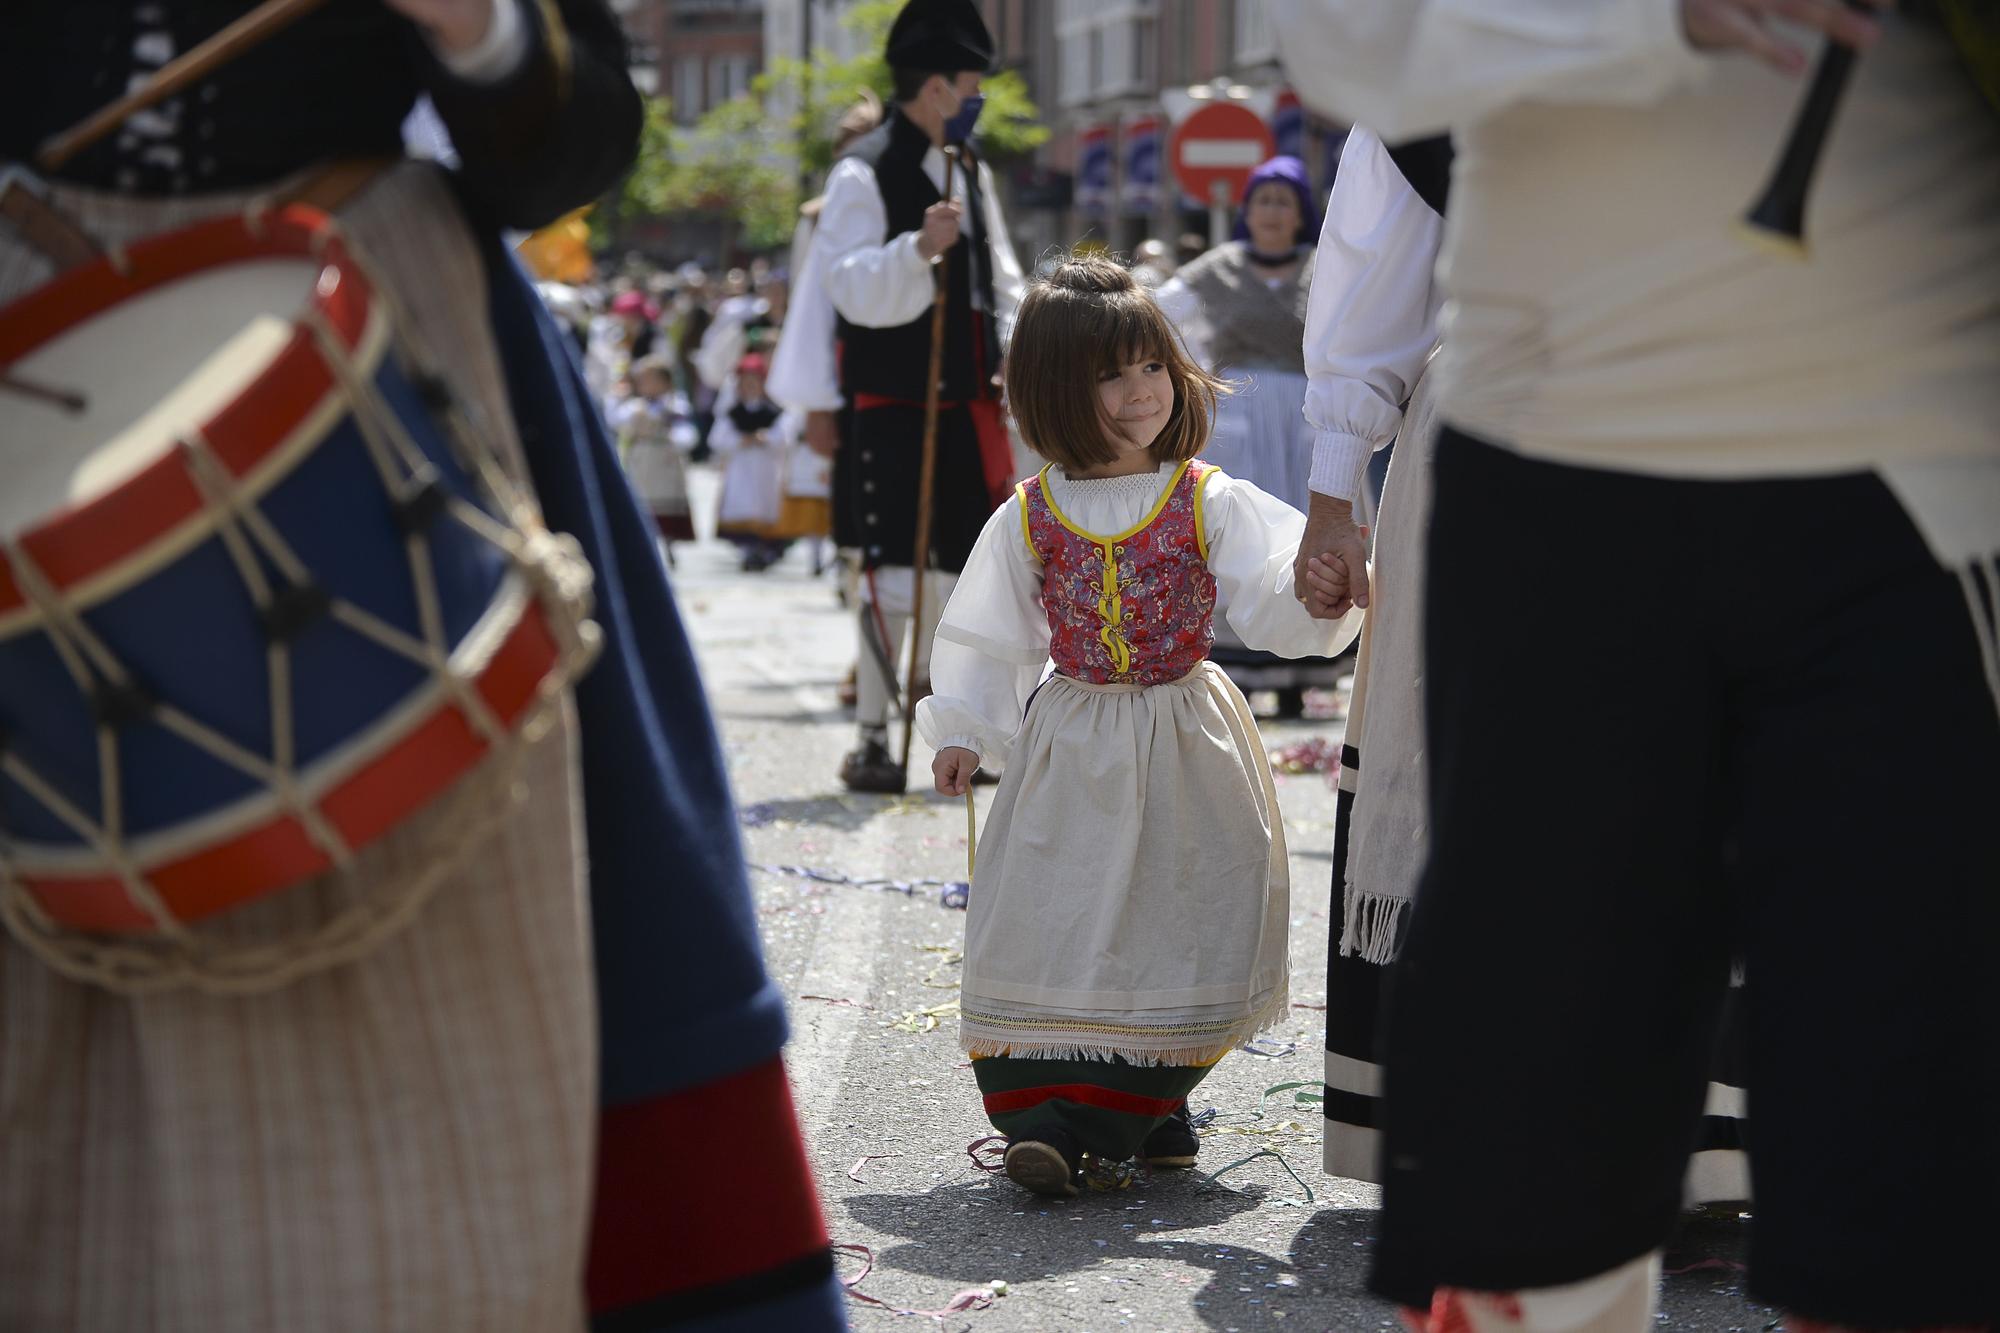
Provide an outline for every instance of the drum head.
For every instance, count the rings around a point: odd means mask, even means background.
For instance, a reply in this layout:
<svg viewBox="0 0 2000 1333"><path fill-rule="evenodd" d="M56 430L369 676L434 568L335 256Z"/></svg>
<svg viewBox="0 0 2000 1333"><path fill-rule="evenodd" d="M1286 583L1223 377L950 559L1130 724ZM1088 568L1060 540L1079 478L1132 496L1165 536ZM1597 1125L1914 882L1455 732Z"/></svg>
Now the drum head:
<svg viewBox="0 0 2000 1333"><path fill-rule="evenodd" d="M0 392L0 477L0 533L12 534L112 490L170 449L181 435L197 429L261 374L294 334L293 321L308 302L320 264L304 256L248 259L206 270L145 292L67 330L10 366L7 373L29 383L81 393L88 402L81 413L24 394Z"/></svg>

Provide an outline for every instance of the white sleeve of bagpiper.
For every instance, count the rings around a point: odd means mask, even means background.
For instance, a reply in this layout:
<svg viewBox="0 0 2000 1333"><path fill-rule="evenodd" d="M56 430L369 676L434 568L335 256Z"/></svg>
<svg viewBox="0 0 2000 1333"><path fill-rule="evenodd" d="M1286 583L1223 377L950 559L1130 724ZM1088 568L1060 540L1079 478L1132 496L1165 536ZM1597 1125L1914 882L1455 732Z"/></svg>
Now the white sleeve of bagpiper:
<svg viewBox="0 0 2000 1333"><path fill-rule="evenodd" d="M1250 483L1215 470L1204 479L1201 511L1209 568L1217 583L1218 606L1245 646L1292 658L1336 655L1359 635L1364 613L1357 607L1338 621L1313 619L1294 593L1294 563L1305 526L1305 515Z"/></svg>
<svg viewBox="0 0 2000 1333"><path fill-rule="evenodd" d="M848 157L837 164L832 172L818 222L816 244L823 244L827 287L835 309L850 322L864 327L883 328L908 324L930 309L935 288L930 264L917 252L917 232L905 232L884 241L888 218L870 165Z"/></svg>
<svg viewBox="0 0 2000 1333"><path fill-rule="evenodd" d="M1303 411L1315 437L1308 485L1313 492L1354 501L1371 453L1389 444L1400 428L1403 407L1436 341L1441 292L1433 278L1443 221L1410 187L1374 132L1356 125L1346 140L1316 248L1303 347L1308 384Z"/></svg>
<svg viewBox="0 0 2000 1333"><path fill-rule="evenodd" d="M1271 0L1271 24L1282 36L1279 56L1300 99L1322 115L1372 127L1393 143L1435 134L1528 100L1625 106L1649 105L1704 75L1708 63L1686 42L1678 5L1661 0L1467 0Z"/></svg>
<svg viewBox="0 0 2000 1333"><path fill-rule="evenodd" d="M823 249L812 223L801 221L799 231L810 234L804 246L794 246L800 258L793 274L790 301L767 377L767 391L776 403L803 411L837 411L842 405L835 350L836 330L835 313L825 286Z"/></svg>
<svg viewBox="0 0 2000 1333"><path fill-rule="evenodd" d="M1018 493L990 517L955 587L939 624L931 657L932 695L918 704L915 719L919 735L935 749L959 745L995 762L1005 762L1021 724L1024 709L1047 665L1050 633L1040 602L1041 568L1027 546Z"/></svg>

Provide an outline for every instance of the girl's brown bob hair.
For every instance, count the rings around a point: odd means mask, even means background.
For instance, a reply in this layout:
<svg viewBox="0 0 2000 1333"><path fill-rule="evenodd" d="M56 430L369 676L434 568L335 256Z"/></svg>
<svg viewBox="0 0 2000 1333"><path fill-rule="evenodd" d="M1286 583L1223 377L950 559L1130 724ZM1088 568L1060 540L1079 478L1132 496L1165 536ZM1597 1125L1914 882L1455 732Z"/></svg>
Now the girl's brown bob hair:
<svg viewBox="0 0 2000 1333"><path fill-rule="evenodd" d="M1106 256L1072 255L1030 286L1018 313L1007 358L1006 385L1010 408L1030 449L1071 473L1113 462L1117 457L1098 398L1099 379L1140 360L1158 360L1166 366L1175 392L1170 418L1149 450L1156 462L1178 462L1196 457L1208 442L1217 398L1228 386L1190 361L1165 314L1123 266Z"/></svg>

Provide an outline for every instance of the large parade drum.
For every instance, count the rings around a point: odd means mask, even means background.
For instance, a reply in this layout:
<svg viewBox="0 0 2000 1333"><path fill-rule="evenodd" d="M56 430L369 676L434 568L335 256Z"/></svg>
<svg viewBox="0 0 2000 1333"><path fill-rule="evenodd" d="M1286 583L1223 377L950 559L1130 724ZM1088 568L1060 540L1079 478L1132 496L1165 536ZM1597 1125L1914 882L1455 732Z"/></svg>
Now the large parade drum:
<svg viewBox="0 0 2000 1333"><path fill-rule="evenodd" d="M589 656L588 584L571 547L547 535L501 461L473 433L402 331L390 293L376 289L328 217L296 207L218 219L154 238L59 277L0 311L0 893L10 929L59 967L119 984L192 979L247 986L295 971L301 953L338 957L407 909L366 895L302 939L224 950L199 923L354 864L358 854L518 745Z"/></svg>

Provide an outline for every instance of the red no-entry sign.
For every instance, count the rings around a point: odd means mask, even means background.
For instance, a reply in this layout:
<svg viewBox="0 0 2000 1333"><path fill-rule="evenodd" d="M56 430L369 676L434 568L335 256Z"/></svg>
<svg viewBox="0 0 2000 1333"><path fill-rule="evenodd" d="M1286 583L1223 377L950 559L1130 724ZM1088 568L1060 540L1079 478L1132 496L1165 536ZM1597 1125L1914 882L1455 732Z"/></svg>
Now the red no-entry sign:
<svg viewBox="0 0 2000 1333"><path fill-rule="evenodd" d="M1214 200L1216 186L1220 183L1229 199L1239 195L1253 170L1274 154L1274 139L1266 122L1249 108L1233 102L1217 100L1194 110L1174 129L1169 146L1173 171L1185 192L1203 200Z"/></svg>

